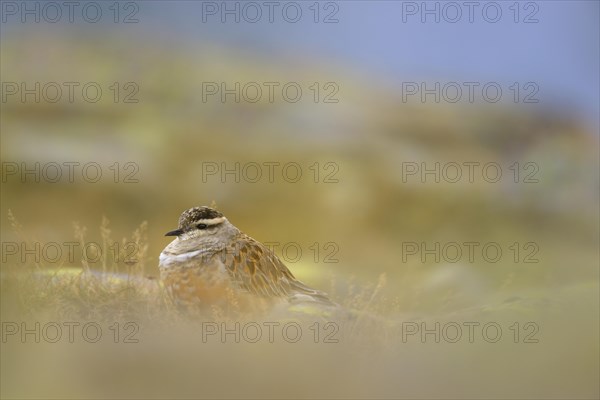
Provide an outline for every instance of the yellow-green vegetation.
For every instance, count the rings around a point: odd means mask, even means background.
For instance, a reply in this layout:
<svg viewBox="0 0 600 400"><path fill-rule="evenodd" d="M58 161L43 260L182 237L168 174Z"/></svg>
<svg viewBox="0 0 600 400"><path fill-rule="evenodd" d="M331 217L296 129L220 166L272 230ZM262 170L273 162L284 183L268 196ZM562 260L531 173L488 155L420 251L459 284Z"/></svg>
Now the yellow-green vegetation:
<svg viewBox="0 0 600 400"><path fill-rule="evenodd" d="M117 397L246 397L250 392L273 398L304 396L392 397L400 390L408 397L442 394L457 390L475 397L484 392L505 396L530 390L534 378L536 394L547 397L561 392L593 395L594 354L598 350L596 321L589 319L589 312L598 312L598 284L593 282L556 286L552 290L515 288L510 275L495 291L471 293L456 287L436 287L425 292L416 278L407 277L416 286L403 296L389 296L385 274L372 284L354 279L332 278L329 286L332 297L341 307L335 311L292 306L266 315L255 316L213 308L209 313L178 309L156 279L143 274L146 261L145 222L130 237L144 253L124 272L110 259L102 260L100 269L92 269L84 259L80 268L40 264L3 266L1 280L2 297L4 394L11 397L21 394L70 398ZM547 383L542 377L560 371L555 352L561 353L561 363L574 365L569 380ZM113 242L106 217L99 228L102 242ZM74 223L75 240L85 243L87 229ZM24 230L11 213L9 220L25 241ZM225 371L244 377L231 385ZM61 338L55 342L54 324L60 327ZM459 279L469 279L463 271L455 270ZM524 369L514 363L515 358L527 363ZM91 324L94 328L91 333L82 327ZM96 326L103 332L97 342ZM25 386L33 376L36 384Z"/></svg>
<svg viewBox="0 0 600 400"><path fill-rule="evenodd" d="M390 84L338 65L292 55L264 60L232 48L200 44L196 52L141 37L75 37L55 33L49 35L25 34L16 41L2 40L2 81L98 81L106 88L114 82L134 82L139 86L138 103L113 102L110 92L99 103L24 103L12 98L1 106L2 163L95 162L102 166L103 179L90 184L77 175L73 182L20 179L20 175L3 177L0 212L2 241L35 249L36 244L59 243L64 253L57 262L3 251L1 275L1 317L3 325L1 393L3 398L315 398L598 398L598 241L598 137L573 116L542 107L534 110L502 106L405 104ZM261 319L217 310L202 314L181 311L172 304L158 282L158 256L183 209L214 203L237 227L261 242L279 242L274 251L283 259L282 244L295 243L304 251L298 261L285 263L299 279L329 294L344 311L328 314L309 309L280 310ZM333 76L339 88L339 103L202 102L202 82L274 81L329 82ZM437 182L403 174L408 164L497 163L505 174L501 182ZM274 181L235 181L232 176L202 175L208 162L226 166L298 162L304 177L294 184L277 175ZM472 262L464 256L458 261L406 254L406 244L436 244L475 242L499 244L505 254L491 263L478 252ZM92 344L80 331L86 322L100 325L103 338ZM284 324L297 321L303 330L297 343L280 331ZM61 325L63 338L52 344L41 333L53 336L54 323ZM264 329L256 344L242 335L253 335L254 322ZM83 247L95 242L103 252L82 256ZM39 322L40 344L22 329L34 330ZM64 322L78 324L71 343ZM535 182L526 182L530 162L536 167ZM278 324L271 342L265 322ZM78 243L70 260L64 243ZM493 340L496 325L502 328L501 339ZM463 335L453 343L457 324ZM515 161L519 163L517 183L513 175ZM124 178L134 170L134 183ZM115 182L113 164L121 172ZM490 323L488 337L481 332ZM333 181L324 180L334 170Z"/></svg>

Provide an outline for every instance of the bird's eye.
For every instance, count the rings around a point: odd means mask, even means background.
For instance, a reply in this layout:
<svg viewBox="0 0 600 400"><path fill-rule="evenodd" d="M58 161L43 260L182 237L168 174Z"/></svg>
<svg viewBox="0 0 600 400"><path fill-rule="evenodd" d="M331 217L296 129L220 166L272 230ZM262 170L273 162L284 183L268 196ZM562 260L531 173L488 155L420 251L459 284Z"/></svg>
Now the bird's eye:
<svg viewBox="0 0 600 400"><path fill-rule="evenodd" d="M206 229L207 227L207 225L205 224L198 224L196 227L199 229Z"/></svg>

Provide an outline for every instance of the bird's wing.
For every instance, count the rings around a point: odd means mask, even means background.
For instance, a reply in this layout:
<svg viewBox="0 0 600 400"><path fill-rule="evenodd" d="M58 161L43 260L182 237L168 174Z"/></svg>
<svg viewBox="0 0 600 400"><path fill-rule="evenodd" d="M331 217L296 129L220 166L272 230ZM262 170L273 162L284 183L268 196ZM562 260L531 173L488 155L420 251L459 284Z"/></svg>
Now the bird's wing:
<svg viewBox="0 0 600 400"><path fill-rule="evenodd" d="M325 294L309 287L297 280L281 260L269 249L250 237L244 235L229 247L224 249L222 254L224 263L234 282L242 289L251 293L267 297L282 297L292 301L303 301L308 300L331 303Z"/></svg>

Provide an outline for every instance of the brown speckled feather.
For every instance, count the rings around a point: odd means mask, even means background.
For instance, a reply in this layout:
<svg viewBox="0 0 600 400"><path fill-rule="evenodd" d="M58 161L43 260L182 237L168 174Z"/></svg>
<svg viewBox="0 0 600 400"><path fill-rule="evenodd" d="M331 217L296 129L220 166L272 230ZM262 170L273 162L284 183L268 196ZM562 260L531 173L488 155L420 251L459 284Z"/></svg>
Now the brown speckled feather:
<svg viewBox="0 0 600 400"><path fill-rule="evenodd" d="M226 268L231 275L232 280L243 290L266 297L282 297L292 300L302 297L302 300L312 300L332 304L325 294L309 287L297 280L281 260L269 249L245 234L241 234L235 242L223 250L221 256Z"/></svg>
<svg viewBox="0 0 600 400"><path fill-rule="evenodd" d="M309 302L338 307L329 300L325 294L309 287L297 280L284 264L270 249L243 233L229 222L221 213L209 207L194 207L181 213L177 229L167 232L165 236L177 236L159 255L159 267L162 281L173 298L182 305L201 306L218 306L224 309L247 305L254 309L252 304L257 303L258 308L273 306L282 300L294 304Z"/></svg>

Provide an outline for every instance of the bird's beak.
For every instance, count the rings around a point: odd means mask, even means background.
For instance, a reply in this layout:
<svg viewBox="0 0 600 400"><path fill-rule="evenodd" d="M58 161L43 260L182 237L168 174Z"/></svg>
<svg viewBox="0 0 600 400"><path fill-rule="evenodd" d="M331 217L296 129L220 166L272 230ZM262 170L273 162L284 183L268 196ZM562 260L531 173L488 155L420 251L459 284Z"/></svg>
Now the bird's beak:
<svg viewBox="0 0 600 400"><path fill-rule="evenodd" d="M178 236L182 234L183 232L183 230L179 229L177 229L166 233L165 236Z"/></svg>

